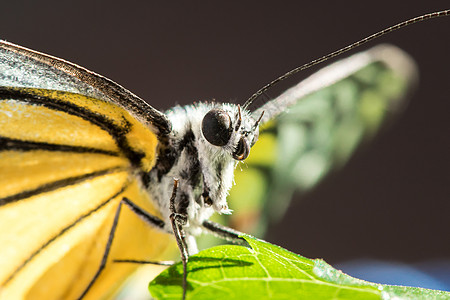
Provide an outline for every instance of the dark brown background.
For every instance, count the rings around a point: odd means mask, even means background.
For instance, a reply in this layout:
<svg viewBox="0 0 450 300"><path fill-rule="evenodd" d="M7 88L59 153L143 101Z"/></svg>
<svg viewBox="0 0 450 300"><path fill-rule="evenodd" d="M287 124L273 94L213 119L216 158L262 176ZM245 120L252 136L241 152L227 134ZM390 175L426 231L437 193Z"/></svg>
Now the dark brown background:
<svg viewBox="0 0 450 300"><path fill-rule="evenodd" d="M276 1L235 2L221 5L195 1L178 5L157 1L143 5L138 1L110 1L98 5L85 0L70 4L60 1L41 1L30 4L25 1L2 2L0 14L0 38L67 59L113 79L138 94L158 109L165 109L177 103L184 104L207 99L242 102L259 87L286 71L395 23L414 16L444 8L448 1L435 1L431 4L403 2L397 5L392 1L340 1L339 5L321 1L292 1L288 3ZM333 174L314 192L295 204L281 223L271 227L266 239L309 257L322 257L331 263L351 258L366 257L412 261L450 257L449 119L450 105L449 87L450 17L415 25L380 39L370 45L388 42L399 46L411 54L418 62L421 74L420 86L407 110L392 127L368 147L359 152L343 171ZM306 76L311 70L296 77L290 84Z"/></svg>

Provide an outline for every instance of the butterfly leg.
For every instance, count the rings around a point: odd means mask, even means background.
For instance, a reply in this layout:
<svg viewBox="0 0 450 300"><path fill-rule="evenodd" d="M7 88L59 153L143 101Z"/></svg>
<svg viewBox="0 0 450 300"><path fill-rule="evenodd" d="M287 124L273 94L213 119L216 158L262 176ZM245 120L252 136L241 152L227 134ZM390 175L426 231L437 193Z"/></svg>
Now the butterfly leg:
<svg viewBox="0 0 450 300"><path fill-rule="evenodd" d="M163 266L171 266L175 264L175 261L152 261L144 260L126 259L114 259L113 262L116 263L125 263L138 264L142 265L145 264L149 264Z"/></svg>
<svg viewBox="0 0 450 300"><path fill-rule="evenodd" d="M98 278L105 267L111 248L111 247L117 227L122 206L124 203L128 207L149 225L163 229L165 224L164 221L146 212L127 198L123 198L120 202L117 208L111 228L108 239L102 259L99 267L96 273L86 288L80 296L79 299L82 299L88 292Z"/></svg>
<svg viewBox="0 0 450 300"><path fill-rule="evenodd" d="M234 243L240 245L245 246L249 246L247 242L241 237L239 236L245 235L245 234L236 230L211 221L207 220L203 222L203 227L211 233L216 236L223 239Z"/></svg>
<svg viewBox="0 0 450 300"><path fill-rule="evenodd" d="M170 200L170 211L171 213L170 218L173 231L179 249L181 254L181 259L183 266L183 280L182 285L183 291L183 295L182 299L184 300L186 296L187 282L187 263L189 255L188 248L186 240L186 234L183 228L187 223L187 215L177 213L175 206L175 202L176 194L178 186L178 180L174 178L174 184L172 194Z"/></svg>

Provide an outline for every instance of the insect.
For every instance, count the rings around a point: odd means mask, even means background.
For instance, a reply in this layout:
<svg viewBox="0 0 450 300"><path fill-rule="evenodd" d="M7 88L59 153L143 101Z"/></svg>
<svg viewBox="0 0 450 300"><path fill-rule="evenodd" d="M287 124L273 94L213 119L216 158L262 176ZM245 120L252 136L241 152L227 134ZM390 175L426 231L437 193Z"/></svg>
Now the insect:
<svg viewBox="0 0 450 300"><path fill-rule="evenodd" d="M195 236L204 230L239 243L238 232L208 220L213 213L230 214L226 196L232 185L235 167L258 148L251 148L258 143L267 146L271 138L282 138L283 132L277 124L293 129L308 121L297 107L298 100L325 87L332 87L350 77L357 80L356 87L345 85L336 95L335 109L348 107L339 95L376 81L365 79L386 78L406 87L414 77L414 66L400 50L387 46L375 48L337 63L310 77L281 96L260 106L252 99L242 106L217 103L200 103L184 107L177 107L162 113L116 83L69 62L6 42L0 42L0 181L2 188L0 192L0 297L5 298L98 298L114 289L136 266L112 263L113 259L134 257L145 260L157 260L174 235L185 263L189 254L197 252ZM380 101L395 106L400 95L383 91ZM360 103L371 105L378 102L373 97ZM296 144L282 149L297 149ZM290 112L282 114L288 107Z"/></svg>

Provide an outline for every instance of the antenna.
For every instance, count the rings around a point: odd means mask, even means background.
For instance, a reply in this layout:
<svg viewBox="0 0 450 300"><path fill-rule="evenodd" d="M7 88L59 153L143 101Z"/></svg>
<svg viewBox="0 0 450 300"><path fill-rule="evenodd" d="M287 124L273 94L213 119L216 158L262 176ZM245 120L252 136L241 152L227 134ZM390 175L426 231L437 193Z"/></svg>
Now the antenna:
<svg viewBox="0 0 450 300"><path fill-rule="evenodd" d="M370 41L397 30L416 23L435 18L449 16L450 14L450 9L440 11L426 14L406 20L397 24L384 29L351 44L314 60L313 60L294 69L277 78L264 86L252 95L243 105L243 109L247 109L253 102L257 98L260 96L270 88L287 78L301 71L309 68L313 66L340 55L346 52L362 45Z"/></svg>

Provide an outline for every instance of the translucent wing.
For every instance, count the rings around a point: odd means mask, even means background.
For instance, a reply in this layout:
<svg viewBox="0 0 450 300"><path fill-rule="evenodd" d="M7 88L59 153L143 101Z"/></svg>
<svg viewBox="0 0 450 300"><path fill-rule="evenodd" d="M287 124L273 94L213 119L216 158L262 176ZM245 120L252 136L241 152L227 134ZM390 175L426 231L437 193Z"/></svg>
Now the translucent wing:
<svg viewBox="0 0 450 300"><path fill-rule="evenodd" d="M416 71L414 63L404 52L392 46L383 45L355 55L326 67L253 112L255 119L264 111L259 140L252 149L249 157L242 166L235 171L236 186L232 188L229 199L231 208L235 211L230 221L231 225L247 232L262 234L268 221L281 217L287 208L294 191L306 192L313 187L331 170L343 165L362 141L373 136L385 120L403 106L403 100L416 79Z"/></svg>
<svg viewBox="0 0 450 300"><path fill-rule="evenodd" d="M157 112L144 120L142 114L134 110L144 103L126 90L106 79L72 64L1 41L0 46L0 274L0 299L74 299L80 296L98 269L117 207L122 197L127 197L157 217L159 213L143 189L142 174L154 166L157 137L169 124L164 122L165 117L149 106L145 106L147 113ZM87 295L88 299L97 299L112 292L128 274L134 270L134 265L110 263L112 259L131 258L156 260L169 242L170 236L156 229L151 229L127 209L123 209L106 268Z"/></svg>

